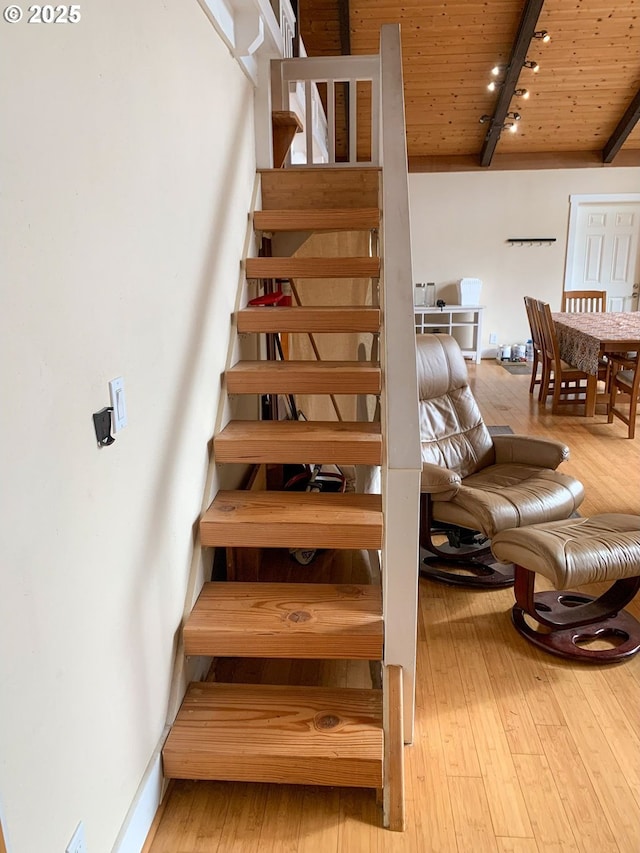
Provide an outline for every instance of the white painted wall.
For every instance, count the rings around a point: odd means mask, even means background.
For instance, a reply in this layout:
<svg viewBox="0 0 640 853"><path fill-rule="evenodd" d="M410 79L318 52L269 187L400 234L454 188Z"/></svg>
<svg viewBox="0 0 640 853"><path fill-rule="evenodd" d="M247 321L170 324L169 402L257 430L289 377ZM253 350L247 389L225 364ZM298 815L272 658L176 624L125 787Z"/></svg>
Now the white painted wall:
<svg viewBox="0 0 640 853"><path fill-rule="evenodd" d="M1 23L2 316L0 372L2 382L0 648L0 800L10 853L63 852L79 820L84 821L90 853L111 850L168 718L177 636L203 568L193 539L208 474L207 444L213 430L254 177L253 90L197 4L171 0L113 0L82 5L81 23L55 26ZM130 422L111 448L97 449L91 414L108 404L108 380L123 375Z"/></svg>
<svg viewBox="0 0 640 853"><path fill-rule="evenodd" d="M631 193L640 190L640 167L521 171L503 171L409 174L414 279L436 282L437 296L452 304L457 301L455 284L461 277L479 277L483 282L481 303L485 305L483 328L483 354L494 356L496 347L489 344L489 334L496 331L499 343L515 343L530 337L523 302L525 294L548 300L554 310L559 310L563 282L569 217L569 196L574 193ZM510 247L506 242L508 237L556 237L556 243L551 246Z"/></svg>

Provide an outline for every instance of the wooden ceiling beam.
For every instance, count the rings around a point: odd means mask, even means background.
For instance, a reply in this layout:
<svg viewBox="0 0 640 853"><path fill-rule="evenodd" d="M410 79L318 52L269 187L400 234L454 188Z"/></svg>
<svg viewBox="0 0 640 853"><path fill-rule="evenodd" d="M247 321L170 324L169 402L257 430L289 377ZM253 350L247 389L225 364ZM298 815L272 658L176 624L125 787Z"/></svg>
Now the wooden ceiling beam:
<svg viewBox="0 0 640 853"><path fill-rule="evenodd" d="M491 164L490 171L538 170L597 168L608 168L602 161L602 151L574 151L495 154ZM469 154L455 155L409 155L408 163L409 173L432 173L482 171L476 155ZM619 155L613 168L620 167L640 167L640 149L624 149Z"/></svg>
<svg viewBox="0 0 640 853"><path fill-rule="evenodd" d="M340 46L342 55L351 55L350 20L350 0L337 0L337 7L339 24ZM348 148L348 142L350 135L350 91L349 82L345 81L342 85L344 96L344 109L343 124L345 131L345 139L344 146L339 146L342 153L346 155Z"/></svg>
<svg viewBox="0 0 640 853"><path fill-rule="evenodd" d="M627 137L634 128L640 118L640 89L629 105L622 118L608 141L604 147L602 154L603 163L611 163L619 151Z"/></svg>
<svg viewBox="0 0 640 853"><path fill-rule="evenodd" d="M500 137L507 114L532 40L536 31L537 22L545 0L527 0L521 18L518 30L496 104L482 148L480 155L480 165L486 167L490 165L497 143Z"/></svg>
<svg viewBox="0 0 640 853"><path fill-rule="evenodd" d="M339 25L341 52L342 55L351 55L350 30L350 7L349 0L338 0L337 5L338 9Z"/></svg>

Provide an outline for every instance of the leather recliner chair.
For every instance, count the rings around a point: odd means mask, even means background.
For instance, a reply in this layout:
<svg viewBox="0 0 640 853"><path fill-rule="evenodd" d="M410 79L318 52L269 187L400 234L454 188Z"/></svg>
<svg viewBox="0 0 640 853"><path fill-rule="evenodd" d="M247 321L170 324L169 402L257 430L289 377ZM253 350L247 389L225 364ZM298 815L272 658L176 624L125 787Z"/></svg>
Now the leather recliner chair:
<svg viewBox="0 0 640 853"><path fill-rule="evenodd" d="M418 394L422 456L420 544L428 553L421 563L420 573L429 578L459 585L478 587L505 587L513 584L512 566L491 567L489 546L480 547L502 530L569 518L584 499L584 489L579 480L555 470L569 455L569 448L560 441L522 435L490 435L469 385L466 365L457 342L450 335L428 334L417 337ZM445 535L449 544L435 544Z"/></svg>

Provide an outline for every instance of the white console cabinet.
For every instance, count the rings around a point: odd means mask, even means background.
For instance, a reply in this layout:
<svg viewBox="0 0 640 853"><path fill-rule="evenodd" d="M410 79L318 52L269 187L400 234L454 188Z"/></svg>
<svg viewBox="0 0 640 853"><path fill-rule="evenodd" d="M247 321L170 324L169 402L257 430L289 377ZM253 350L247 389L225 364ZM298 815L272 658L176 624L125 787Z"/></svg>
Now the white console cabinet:
<svg viewBox="0 0 640 853"><path fill-rule="evenodd" d="M448 305L443 308L427 308L420 306L414 306L415 324L416 334L436 333L438 332L451 335L457 340L465 357L473 359L476 363L480 363L481 357L482 329L482 318L484 306Z"/></svg>

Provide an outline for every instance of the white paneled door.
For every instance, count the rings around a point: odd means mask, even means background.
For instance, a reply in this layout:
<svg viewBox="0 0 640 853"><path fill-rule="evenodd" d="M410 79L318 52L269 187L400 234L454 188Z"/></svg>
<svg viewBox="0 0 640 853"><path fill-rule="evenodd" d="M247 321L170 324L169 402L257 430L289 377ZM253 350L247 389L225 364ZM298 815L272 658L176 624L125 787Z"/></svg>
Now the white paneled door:
<svg viewBox="0 0 640 853"><path fill-rule="evenodd" d="M638 284L640 280L640 194L612 196L571 196L571 205L565 286L566 290L585 289L606 290L608 299L607 310L612 311L638 310Z"/></svg>

